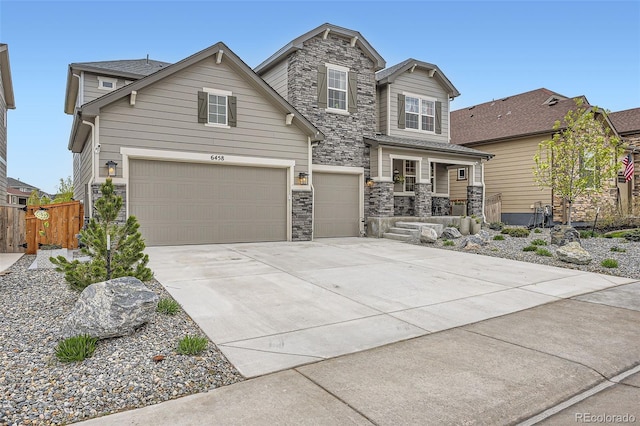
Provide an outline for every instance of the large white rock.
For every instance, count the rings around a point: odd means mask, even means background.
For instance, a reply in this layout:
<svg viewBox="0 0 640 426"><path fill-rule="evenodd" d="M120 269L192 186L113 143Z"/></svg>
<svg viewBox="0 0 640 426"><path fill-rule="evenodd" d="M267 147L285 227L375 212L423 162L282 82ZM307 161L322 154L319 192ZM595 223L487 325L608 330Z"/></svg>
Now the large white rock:
<svg viewBox="0 0 640 426"><path fill-rule="evenodd" d="M422 226L420 229L420 241L423 243L434 243L436 242L438 238L438 234L436 230L430 227L426 226Z"/></svg>
<svg viewBox="0 0 640 426"><path fill-rule="evenodd" d="M69 315L62 324L62 336L65 338L82 334L87 334L98 339L111 338L131 334L138 328L150 320L154 314L157 306L158 296L135 277L122 277L89 285L81 294Z"/></svg>
<svg viewBox="0 0 640 426"><path fill-rule="evenodd" d="M568 263L581 264L587 264L591 262L592 256L581 246L579 242L573 241L566 244L560 247L556 251L556 255L558 259Z"/></svg>

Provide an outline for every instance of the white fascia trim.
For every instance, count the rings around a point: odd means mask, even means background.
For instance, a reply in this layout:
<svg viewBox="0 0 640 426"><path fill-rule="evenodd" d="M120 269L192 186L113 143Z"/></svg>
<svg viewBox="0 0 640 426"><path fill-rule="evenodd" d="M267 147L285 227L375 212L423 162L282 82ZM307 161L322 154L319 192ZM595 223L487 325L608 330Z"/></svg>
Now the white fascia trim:
<svg viewBox="0 0 640 426"><path fill-rule="evenodd" d="M312 170L315 172L330 172L344 174L364 174L364 167L335 166L331 165L316 165L312 165Z"/></svg>
<svg viewBox="0 0 640 426"><path fill-rule="evenodd" d="M85 76L85 72L81 71L80 75L79 84L78 107L83 105L84 103L84 94Z"/></svg>
<svg viewBox="0 0 640 426"><path fill-rule="evenodd" d="M390 84L388 85L387 86L387 123L386 134L390 136L391 128L391 84Z"/></svg>
<svg viewBox="0 0 640 426"><path fill-rule="evenodd" d="M202 153L159 150L138 148L124 147L120 147L120 154L135 159L144 159L187 162L213 163L244 166L254 166L278 168L286 168L295 166L295 160L278 159L254 157L247 157L214 153Z"/></svg>
<svg viewBox="0 0 640 426"><path fill-rule="evenodd" d="M432 198L433 196L438 197L443 197L445 198L450 197L450 194L448 193L432 193Z"/></svg>
<svg viewBox="0 0 640 426"><path fill-rule="evenodd" d="M466 161L440 158L430 157L429 160L430 162L443 163L450 163L456 165L460 165L471 166L470 175L471 176L467 176L467 181L469 182L469 186L476 186L475 172L475 168L479 165L479 161L474 162L472 161Z"/></svg>
<svg viewBox="0 0 640 426"><path fill-rule="evenodd" d="M0 163L4 164L6 166L7 164L6 159L1 156L0 157Z"/></svg>
<svg viewBox="0 0 640 426"><path fill-rule="evenodd" d="M377 172L377 179L382 179L383 177L383 150L381 145L378 145L377 154L377 165L378 169Z"/></svg>

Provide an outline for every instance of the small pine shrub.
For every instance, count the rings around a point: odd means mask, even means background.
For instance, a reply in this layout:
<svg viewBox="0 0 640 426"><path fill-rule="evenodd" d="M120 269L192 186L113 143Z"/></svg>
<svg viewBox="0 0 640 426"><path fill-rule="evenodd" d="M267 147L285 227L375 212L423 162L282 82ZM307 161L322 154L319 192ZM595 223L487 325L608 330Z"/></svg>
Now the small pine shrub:
<svg viewBox="0 0 640 426"><path fill-rule="evenodd" d="M537 247L533 245L530 245L523 248L524 253L525 252L533 252L537 250Z"/></svg>
<svg viewBox="0 0 640 426"><path fill-rule="evenodd" d="M552 255L552 253L548 250L547 249L542 247L538 247L535 252L537 255L547 257L551 257Z"/></svg>
<svg viewBox="0 0 640 426"><path fill-rule="evenodd" d="M503 234L507 234L513 237L524 238L529 236L530 235L530 231L528 229L520 227L515 227L511 228L505 228L500 232Z"/></svg>
<svg viewBox="0 0 640 426"><path fill-rule="evenodd" d="M614 246L610 248L611 253L612 252L617 252L622 253L626 252L626 249L618 247L619 246Z"/></svg>
<svg viewBox="0 0 640 426"><path fill-rule="evenodd" d="M203 351L207 348L208 343L208 339L204 337L198 336L191 336L187 335L179 341L177 350L179 354L188 355L195 355Z"/></svg>
<svg viewBox="0 0 640 426"><path fill-rule="evenodd" d="M180 306L175 300L168 298L164 298L159 300L156 310L158 312L167 315L174 315L180 310Z"/></svg>
<svg viewBox="0 0 640 426"><path fill-rule="evenodd" d="M606 259L605 259L601 262L601 266L605 267L606 268L617 268L618 266L618 261L614 259L608 258Z"/></svg>
<svg viewBox="0 0 640 426"><path fill-rule="evenodd" d="M539 228L535 228L533 232L537 234L542 233L542 230Z"/></svg>
<svg viewBox="0 0 640 426"><path fill-rule="evenodd" d="M498 234L493 237L493 240L500 241L505 240L505 239L504 235Z"/></svg>
<svg viewBox="0 0 640 426"><path fill-rule="evenodd" d="M500 222L493 222L489 224L489 227L491 230L500 231L504 228L504 223Z"/></svg>
<svg viewBox="0 0 640 426"><path fill-rule="evenodd" d="M55 354L58 359L63 362L74 362L81 361L92 356L96 347L97 339L85 334L71 337L64 340L58 343Z"/></svg>
<svg viewBox="0 0 640 426"><path fill-rule="evenodd" d="M535 240L531 241L531 245L540 246L546 246L547 244L547 242L541 239L533 239Z"/></svg>
<svg viewBox="0 0 640 426"><path fill-rule="evenodd" d="M455 245L453 241L449 240L444 240L443 242L443 246L453 246Z"/></svg>
<svg viewBox="0 0 640 426"><path fill-rule="evenodd" d="M591 238L596 236L595 232L591 230L580 230L579 233L581 239L586 239Z"/></svg>

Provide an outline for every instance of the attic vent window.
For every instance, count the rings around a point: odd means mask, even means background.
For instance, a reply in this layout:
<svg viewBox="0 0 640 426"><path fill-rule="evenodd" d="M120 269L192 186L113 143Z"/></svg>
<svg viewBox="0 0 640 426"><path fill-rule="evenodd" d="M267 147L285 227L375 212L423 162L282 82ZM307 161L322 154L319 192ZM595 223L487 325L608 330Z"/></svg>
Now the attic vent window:
<svg viewBox="0 0 640 426"><path fill-rule="evenodd" d="M553 99L549 101L548 105L550 106L554 105L558 103L558 100L557 99Z"/></svg>
<svg viewBox="0 0 640 426"><path fill-rule="evenodd" d="M117 79L113 78L103 77L98 76L98 88L102 90L106 90L111 91L116 89L116 87Z"/></svg>

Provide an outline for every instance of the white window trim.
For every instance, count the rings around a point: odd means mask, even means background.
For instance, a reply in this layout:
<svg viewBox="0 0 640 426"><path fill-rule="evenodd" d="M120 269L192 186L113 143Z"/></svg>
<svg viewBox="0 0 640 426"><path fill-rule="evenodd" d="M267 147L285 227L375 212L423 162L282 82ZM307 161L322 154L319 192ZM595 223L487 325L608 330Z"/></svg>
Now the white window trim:
<svg viewBox="0 0 640 426"><path fill-rule="evenodd" d="M437 102L437 98L422 95L418 95L414 93L402 92L405 97L405 106L407 97L415 98L419 99L419 108L422 109L422 100L434 102L434 130L432 131L422 130L421 128L415 129L406 127L406 117L405 120L405 128L401 130L423 134L431 134L436 135L435 129L436 125L435 120L436 120L435 113L435 102ZM419 127L421 127L421 120L422 114L418 114L419 119L418 122ZM405 118L406 116L406 109L405 111Z"/></svg>
<svg viewBox="0 0 640 426"><path fill-rule="evenodd" d="M416 161L416 179L415 184L422 183L422 165L423 157L409 156L391 154L389 155L390 161L390 178L393 183L393 164L394 160L412 161ZM416 192L406 192L393 192L394 196L414 196Z"/></svg>
<svg viewBox="0 0 640 426"><path fill-rule="evenodd" d="M328 63L324 63L327 70L326 78L327 78L326 86L327 88L327 107L325 110L328 112L344 115L350 115L349 108L349 75L350 69L347 67L332 64ZM329 106L329 70L332 69L338 71L345 72L346 74L345 104L345 109L334 108Z"/></svg>
<svg viewBox="0 0 640 426"><path fill-rule="evenodd" d="M113 78L98 76L98 89L102 90L111 91L116 90L117 86L117 79ZM108 82L113 83L113 87L104 87L103 83Z"/></svg>
<svg viewBox="0 0 640 426"><path fill-rule="evenodd" d="M466 181L467 179L466 168L458 168L457 171L457 181Z"/></svg>
<svg viewBox="0 0 640 426"><path fill-rule="evenodd" d="M228 97L233 96L232 92L230 91L219 89L203 87L203 91L209 95L211 94L219 96L223 96L227 97L227 107L226 120L227 124L212 123L208 122L209 112L209 100L207 96L207 122L203 124L208 127L212 127L229 129L231 128L228 124L229 117L228 102Z"/></svg>

